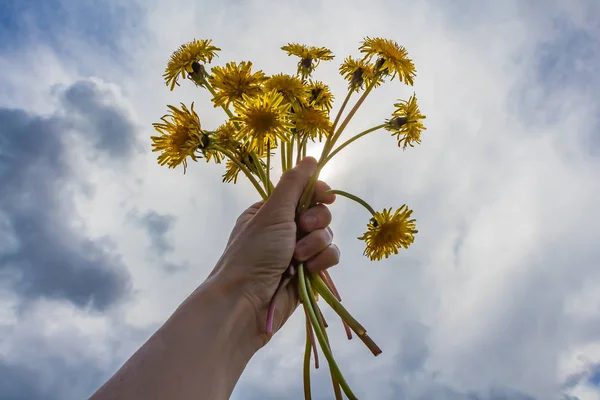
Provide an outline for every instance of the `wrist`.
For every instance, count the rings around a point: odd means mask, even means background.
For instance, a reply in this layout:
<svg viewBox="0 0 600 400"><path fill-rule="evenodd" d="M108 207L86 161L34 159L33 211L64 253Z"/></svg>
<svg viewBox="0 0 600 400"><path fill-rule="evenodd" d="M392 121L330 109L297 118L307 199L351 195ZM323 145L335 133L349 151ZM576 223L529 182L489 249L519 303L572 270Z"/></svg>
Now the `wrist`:
<svg viewBox="0 0 600 400"><path fill-rule="evenodd" d="M228 268L222 268L202 284L192 295L198 306L214 308L215 312L214 319L215 325L219 325L219 333L225 340L230 348L235 349L241 357L246 358L246 363L265 344L264 335L261 329L259 314L253 302L248 299L247 292L242 289L244 283L232 277Z"/></svg>

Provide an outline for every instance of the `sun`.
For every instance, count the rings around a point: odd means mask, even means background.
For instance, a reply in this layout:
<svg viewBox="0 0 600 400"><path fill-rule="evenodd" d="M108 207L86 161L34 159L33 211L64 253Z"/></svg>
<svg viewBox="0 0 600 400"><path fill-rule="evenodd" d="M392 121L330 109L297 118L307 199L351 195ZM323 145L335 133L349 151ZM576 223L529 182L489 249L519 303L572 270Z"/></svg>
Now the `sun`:
<svg viewBox="0 0 600 400"><path fill-rule="evenodd" d="M339 156L338 158L334 157L328 162L321 171L319 175L319 180L325 181L332 180L334 176L336 176L339 169L343 161ZM324 147L324 142L317 142L313 143L309 141L307 144L307 155L319 160Z"/></svg>

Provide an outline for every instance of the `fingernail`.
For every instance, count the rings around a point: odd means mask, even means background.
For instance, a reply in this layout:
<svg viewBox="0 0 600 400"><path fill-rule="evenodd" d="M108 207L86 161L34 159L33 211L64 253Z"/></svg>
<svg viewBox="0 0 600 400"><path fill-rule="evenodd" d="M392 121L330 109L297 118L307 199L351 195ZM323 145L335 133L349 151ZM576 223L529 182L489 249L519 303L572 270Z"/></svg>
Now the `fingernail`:
<svg viewBox="0 0 600 400"><path fill-rule="evenodd" d="M303 217L303 221L306 228L307 229L312 229L316 226L317 222L317 218L316 217L311 215L306 215L308 216Z"/></svg>

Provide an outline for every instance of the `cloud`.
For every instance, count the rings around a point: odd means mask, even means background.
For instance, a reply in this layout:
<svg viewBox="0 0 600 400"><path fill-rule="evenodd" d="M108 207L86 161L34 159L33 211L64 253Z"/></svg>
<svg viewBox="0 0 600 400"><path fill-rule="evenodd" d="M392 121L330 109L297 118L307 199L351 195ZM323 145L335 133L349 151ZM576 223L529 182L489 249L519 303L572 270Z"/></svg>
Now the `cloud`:
<svg viewBox="0 0 600 400"><path fill-rule="evenodd" d="M1 133L0 162L0 185L3 189L0 199L0 214L3 228L1 232L5 244L0 252L0 270L12 289L27 299L55 298L68 300L81 307L88 306L103 310L127 294L129 286L128 273L116 254L112 253L107 241L87 238L84 232L74 227L78 215L74 213L73 193L79 186L73 166L69 164L69 127L83 122L72 123L65 115L71 115L77 101L76 109L80 114L91 113L96 119L85 119L86 124L96 124L96 129L77 130L99 150L111 157L121 157L132 152L135 138L131 123L121 114L102 102L103 95L92 82L77 82L64 92L65 105L64 116L38 117L20 110L0 109ZM106 141L105 136L114 139Z"/></svg>
<svg viewBox="0 0 600 400"><path fill-rule="evenodd" d="M85 135L86 139L90 140L96 150L115 158L130 159L138 146L136 142L136 126L132 123L132 119L123 106L119 107L118 100L113 88L106 84L102 85L92 80L87 80L76 82L63 91L60 98L67 121L73 125L73 129Z"/></svg>
<svg viewBox="0 0 600 400"><path fill-rule="evenodd" d="M160 257L165 256L173 252L174 246L169 236L169 234L175 223L176 219L173 215L161 214L155 211L148 211L140 215L134 215L134 218L137 223L142 226L148 236L150 241L149 248L151 252Z"/></svg>
<svg viewBox="0 0 600 400"><path fill-rule="evenodd" d="M19 324L7 326L4 320L0 325L2 356L0 363L0 398L10 400L75 400L89 397L99 384L99 380L104 380L119 366L113 357L118 354L122 357L135 350L136 343L148 339L147 330L138 330L126 325L119 315L103 314L90 315L90 313L64 301L43 300L33 303L25 313L18 314ZM118 332L114 331L115 325L120 327Z"/></svg>
<svg viewBox="0 0 600 400"><path fill-rule="evenodd" d="M154 248L159 254L163 254L172 251L173 247L165 236L174 222L174 217L165 215L160 215L155 212L149 212L141 218L151 239L152 248Z"/></svg>
<svg viewBox="0 0 600 400"><path fill-rule="evenodd" d="M20 198L0 206L29 207L21 213L40 222L29 222L72 259L74 255L106 284L74 290L71 276L46 277L31 266L22 270L35 277L30 282L50 282L68 295L43 297L76 298L80 305L97 298L124 298L119 272L129 276L134 295L120 310L125 316L109 330L116 335L134 325L143 330L164 319L206 275L219 255L237 213L256 199L247 183L220 186L220 168L202 163L191 165L186 176L157 167L149 148L150 124L165 113L165 105L195 102L207 130L220 124L224 116L210 105L207 94L188 84L170 93L160 78L164 64L172 50L189 39L211 37L223 51L216 63L250 59L267 73L293 70L296 62L277 49L289 40L332 47L338 60L353 53L363 35L379 35L396 39L407 47L419 70L415 90L428 122L421 146L401 152L385 131L345 150L325 171L329 183L365 197L376 208L407 204L414 209L420 231L414 246L398 257L374 265L364 260L358 237L368 220L359 207L339 200L333 207L336 239L342 250L342 264L332 272L348 306L385 351L374 360L356 341L335 340L334 351L349 382L364 399L542 399L578 396L581 400L596 399L599 391L591 367L600 361L598 298L599 185L597 76L598 6L595 1L565 2L411 2L347 2L342 6L330 2L290 3L255 1L218 3L179 1L126 2L121 28L90 33L82 20L48 28L61 40L48 40L38 34L0 60L0 87L7 96L2 102L24 110L3 110L1 142L10 121L31 136L35 128L52 133L20 154L37 154L22 164L21 179L9 183L46 201L55 218ZM235 393L235 399L299 397L303 320L296 318L250 363ZM388 84L373 94L347 130L360 131L388 117L393 99L409 97L413 90ZM146 258L153 247L191 266L174 275ZM330 82L339 102L347 85L336 75L337 62L321 64L316 77ZM12 213L0 219L1 245L14 252L21 240L15 233ZM124 351L112 357L91 353L88 364L101 359L104 376L130 354ZM315 374L315 398L331 398L326 369ZM4 363L19 374L29 374L38 359L23 353L20 362ZM139 157L135 148L133 114L143 127L145 154ZM96 327L85 332L103 346L111 333ZM88 163L69 164L84 148L95 154ZM81 78L90 74L113 83L109 96L103 91L111 85ZM131 209L140 210L141 221L126 224ZM76 140L75 156L63 140L67 133ZM10 324L25 329L28 319L24 315ZM60 2L72 17L81 7ZM331 337L344 338L340 327L332 323ZM65 386L57 385L43 393L67 393ZM131 351L144 340L142 335L131 339ZM64 357L76 359L79 349L70 348ZM63 85L54 98L47 94L56 84ZM121 96L132 105L112 107ZM80 367L82 376L100 373ZM116 159L135 167L119 169ZM112 250L98 240L109 236ZM45 342L49 348L58 338L52 335ZM114 1L100 4L114 11ZM26 348L23 342L12 342L14 348ZM60 382L62 376L54 375L48 381ZM85 189L92 195L74 197ZM90 386L101 384L100 376Z"/></svg>
<svg viewBox="0 0 600 400"><path fill-rule="evenodd" d="M132 286L131 276L113 238L106 235L91 235L81 213L82 199L94 202L101 193L88 172L90 167L103 170L125 171L129 161L139 150L136 125L133 117L114 85L106 84L96 78L52 88L57 107L50 115L38 115L19 109L0 108L0 249L1 303L0 324L0 399L74 399L86 397L119 366L120 360L149 335L147 327L139 329L128 324L120 310L121 305L131 300Z"/></svg>

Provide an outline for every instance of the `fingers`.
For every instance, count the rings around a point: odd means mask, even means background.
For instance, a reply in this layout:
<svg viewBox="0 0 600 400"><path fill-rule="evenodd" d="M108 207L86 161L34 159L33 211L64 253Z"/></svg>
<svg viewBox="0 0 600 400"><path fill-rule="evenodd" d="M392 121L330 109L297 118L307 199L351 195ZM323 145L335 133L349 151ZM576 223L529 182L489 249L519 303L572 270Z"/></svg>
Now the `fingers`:
<svg viewBox="0 0 600 400"><path fill-rule="evenodd" d="M326 183L322 181L317 181L313 197L313 201L316 203L331 204L335 201L336 195L332 193L325 193L326 191L331 190L331 187Z"/></svg>
<svg viewBox="0 0 600 400"><path fill-rule="evenodd" d="M307 269L312 272L318 272L329 268L334 266L338 264L340 259L340 253L339 249L334 243L327 247L327 248L308 260L307 260L305 264Z"/></svg>
<svg viewBox="0 0 600 400"><path fill-rule="evenodd" d="M330 229L318 229L308 234L297 242L294 253L294 258L299 261L305 261L324 250L332 243L333 235Z"/></svg>
<svg viewBox="0 0 600 400"><path fill-rule="evenodd" d="M311 157L306 157L292 169L284 173L274 190L261 209L261 213L267 214L274 213L283 218L291 221L294 219L296 208L305 187L312 175L316 172L317 166L317 161Z"/></svg>
<svg viewBox="0 0 600 400"><path fill-rule="evenodd" d="M299 221L299 227L301 231L306 232L311 232L317 229L321 229L326 227L330 224L332 220L332 216L330 210L324 204L319 204L309 209L300 216Z"/></svg>

